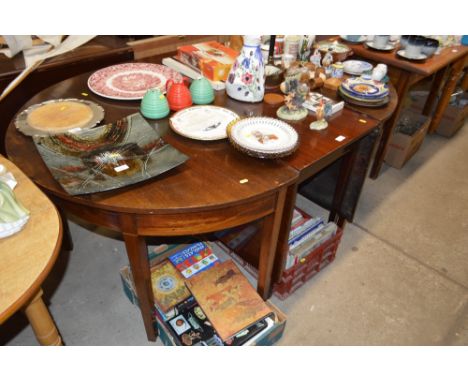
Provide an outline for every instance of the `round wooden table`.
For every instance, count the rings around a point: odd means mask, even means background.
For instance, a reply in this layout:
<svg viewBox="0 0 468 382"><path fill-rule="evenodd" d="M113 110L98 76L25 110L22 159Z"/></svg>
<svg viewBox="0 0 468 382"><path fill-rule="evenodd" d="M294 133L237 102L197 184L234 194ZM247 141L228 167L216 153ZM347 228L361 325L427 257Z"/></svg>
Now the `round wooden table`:
<svg viewBox="0 0 468 382"><path fill-rule="evenodd" d="M15 177L18 183L14 191L16 197L30 212L30 219L21 231L9 237L0 239L0 324L7 320L10 316L20 309L24 311L31 325L40 344L45 345L61 345L62 341L53 321L41 297L42 295L41 285L49 273L56 260L61 247L62 235L61 219L55 207L45 195L12 163L0 156L0 164L4 165Z"/></svg>
<svg viewBox="0 0 468 382"><path fill-rule="evenodd" d="M298 172L280 160L262 160L249 157L233 148L226 139L219 141L195 141L175 134L168 126L168 118L157 121L149 121L152 126L158 130L165 141L189 157L185 163L165 173L147 181L111 191L79 196L69 195L54 179L38 153L31 138L19 133L12 122L7 131L6 148L9 158L40 186L59 207L91 223L109 228L122 233L125 242L148 339L155 340L156 334L152 320L153 297L145 236L178 236L213 232L240 225L263 218L263 228L258 239L261 243L258 284L258 293L265 299L271 294L271 277L276 247L287 187L295 183ZM23 107L56 98L85 98L100 104L105 110L105 123L110 123L134 113L139 110L139 102L114 101L92 94L87 86L88 73L61 82L40 92Z"/></svg>

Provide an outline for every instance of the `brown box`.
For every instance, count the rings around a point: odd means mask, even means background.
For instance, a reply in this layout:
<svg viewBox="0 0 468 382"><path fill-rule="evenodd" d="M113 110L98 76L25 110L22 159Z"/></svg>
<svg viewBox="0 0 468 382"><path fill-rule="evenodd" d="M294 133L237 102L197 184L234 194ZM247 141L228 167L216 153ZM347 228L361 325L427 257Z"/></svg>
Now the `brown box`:
<svg viewBox="0 0 468 382"><path fill-rule="evenodd" d="M393 134L390 140L385 158L385 162L391 166L399 169L403 167L406 162L415 154L421 145L427 132L431 119L426 116L416 113L406 108L401 114L400 118L410 117L413 120L417 121L419 126L416 132L411 135L407 135L398 131L398 125L395 133Z"/></svg>
<svg viewBox="0 0 468 382"><path fill-rule="evenodd" d="M445 137L451 137L463 126L468 115L468 104L463 107L448 105L445 111L438 127L436 130L436 133Z"/></svg>
<svg viewBox="0 0 468 382"><path fill-rule="evenodd" d="M463 126L468 115L468 105L463 106L449 104L446 108L436 131L436 133L448 138L451 137ZM410 99L411 109L417 113L421 113L425 104L429 92L425 91L412 91L410 94ZM468 97L465 92L462 98L465 99ZM436 105L437 101L433 104ZM431 110L432 113L435 110Z"/></svg>

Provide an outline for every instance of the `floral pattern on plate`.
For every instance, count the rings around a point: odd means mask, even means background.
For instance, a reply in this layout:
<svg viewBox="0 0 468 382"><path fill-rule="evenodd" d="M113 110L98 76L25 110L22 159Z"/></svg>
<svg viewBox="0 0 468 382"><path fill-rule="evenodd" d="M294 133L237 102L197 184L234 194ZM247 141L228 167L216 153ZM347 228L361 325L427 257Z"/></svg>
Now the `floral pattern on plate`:
<svg viewBox="0 0 468 382"><path fill-rule="evenodd" d="M147 90L151 88L158 88L163 94L165 91L165 85L170 78L176 82L182 81L182 77L180 73L163 65L144 63L127 63L112 66L101 69L92 74L88 80L88 87L96 94L106 98L121 100L135 100L142 99Z"/></svg>

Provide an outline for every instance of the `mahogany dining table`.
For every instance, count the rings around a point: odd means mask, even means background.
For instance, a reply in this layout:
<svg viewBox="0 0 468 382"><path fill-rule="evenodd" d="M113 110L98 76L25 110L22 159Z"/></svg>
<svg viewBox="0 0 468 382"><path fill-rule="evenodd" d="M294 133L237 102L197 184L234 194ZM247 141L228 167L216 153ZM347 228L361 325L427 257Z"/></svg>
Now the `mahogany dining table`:
<svg viewBox="0 0 468 382"><path fill-rule="evenodd" d="M411 61L399 57L396 52L400 49L398 43L393 51L379 51L368 47L364 44L350 44L344 41L354 52L353 59L359 57L374 64L383 63L388 66L390 77L396 80L395 85L399 101L395 111L385 125L370 173L371 178L376 179L379 175L387 151L391 136L395 130L405 98L411 86L425 78L434 75L431 89L423 110L423 115L430 116L438 97L438 100L428 130L432 134L438 127L456 85L468 63L468 46L455 46L442 48L440 52L423 61ZM332 37L333 41L339 37Z"/></svg>
<svg viewBox="0 0 468 382"><path fill-rule="evenodd" d="M313 177L336 161L341 160L339 176L329 207L331 219L344 224L340 209L352 176L353 170L359 159L355 154L361 141L371 134L381 130L381 122L390 116L394 109L394 100L385 111L374 111L379 118L373 118L371 109L364 113L346 108L332 117L326 130L311 131L308 124L316 118L311 114L301 122L290 124L298 131L300 143L297 151L288 157L268 160L250 157L236 150L226 139L217 141L197 141L177 135L169 126L168 118L148 121L161 135L165 141L189 157L185 163L153 179L116 190L86 195L70 196L54 179L38 153L31 138L17 131L13 120L8 127L5 144L8 157L32 179L56 204L60 210L75 215L88 222L120 232L124 239L148 340L155 340L157 335L152 318L153 297L145 236L180 236L210 233L263 219L262 228L258 237L260 245L258 256L258 292L265 300L271 295L272 285L281 276L287 252L287 238L299 183ZM18 112L30 105L57 98L84 98L99 104L105 109L104 124L114 121L139 111L139 101L115 101L94 94L87 88L88 72L68 79L51 86L31 98ZM214 104L233 110L241 117L260 116L276 116L276 108L263 102L252 104L239 102L226 96L225 91L216 91ZM364 180L359 178L358 185L359 194ZM71 241L65 226L65 242ZM156 57L146 62L160 62L161 57Z"/></svg>

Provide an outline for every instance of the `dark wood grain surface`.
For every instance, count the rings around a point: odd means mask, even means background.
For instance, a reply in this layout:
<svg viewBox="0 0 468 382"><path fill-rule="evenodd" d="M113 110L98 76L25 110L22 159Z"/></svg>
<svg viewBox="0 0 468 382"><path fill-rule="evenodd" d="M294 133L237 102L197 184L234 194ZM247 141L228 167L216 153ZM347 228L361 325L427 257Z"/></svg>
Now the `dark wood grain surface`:
<svg viewBox="0 0 468 382"><path fill-rule="evenodd" d="M384 52L369 48L363 44L350 44L348 45L353 51L355 56L361 57L378 63L383 63L393 67L399 68L403 70L424 76L428 76L456 61L468 54L468 47L460 45L460 46L442 48L440 54L434 55L424 61L411 61L399 57L396 53L400 49L398 46L393 50L389 52Z"/></svg>

